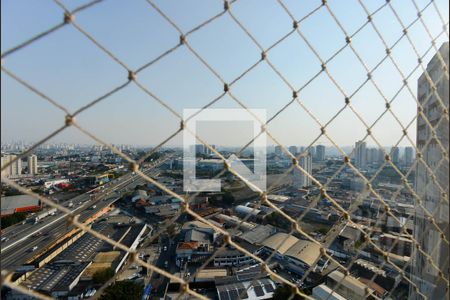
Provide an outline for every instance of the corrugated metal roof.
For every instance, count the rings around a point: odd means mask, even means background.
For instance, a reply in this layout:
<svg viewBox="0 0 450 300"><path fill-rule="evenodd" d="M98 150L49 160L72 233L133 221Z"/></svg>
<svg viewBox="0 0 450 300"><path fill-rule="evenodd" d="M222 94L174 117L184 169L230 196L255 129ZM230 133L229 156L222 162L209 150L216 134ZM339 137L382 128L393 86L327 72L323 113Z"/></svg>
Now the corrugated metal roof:
<svg viewBox="0 0 450 300"><path fill-rule="evenodd" d="M300 240L296 243L285 252L284 255L292 257L305 263L311 267L320 256L320 246L312 242L304 240Z"/></svg>
<svg viewBox="0 0 450 300"><path fill-rule="evenodd" d="M288 250L290 248L296 243L300 240L293 236L286 233L281 233L281 232L273 235L263 241L262 244L263 245L271 249L276 250L281 254L285 254Z"/></svg>

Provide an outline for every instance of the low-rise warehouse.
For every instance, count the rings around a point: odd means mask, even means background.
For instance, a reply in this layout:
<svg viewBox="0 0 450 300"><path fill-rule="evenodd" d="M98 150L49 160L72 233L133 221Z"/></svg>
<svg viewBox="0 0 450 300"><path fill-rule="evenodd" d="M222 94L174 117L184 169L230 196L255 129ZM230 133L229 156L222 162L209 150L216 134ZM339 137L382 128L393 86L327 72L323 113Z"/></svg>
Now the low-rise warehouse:
<svg viewBox="0 0 450 300"><path fill-rule="evenodd" d="M31 212L40 210L42 207L40 200L38 198L27 195L17 195L11 196L1 197L1 216L9 215L14 213L23 212Z"/></svg>
<svg viewBox="0 0 450 300"><path fill-rule="evenodd" d="M264 247L265 251L272 253L275 249L276 252L274 256L276 258L282 260L286 263L286 267L291 271L296 273L302 276L306 270L315 265L316 261L320 258L321 254L319 245L310 241L302 240L286 233L277 233L264 240L262 243Z"/></svg>
<svg viewBox="0 0 450 300"><path fill-rule="evenodd" d="M239 236L240 239L252 244L260 244L266 239L270 236L276 233L276 228L273 226L268 224L266 225L258 225L254 228L244 233Z"/></svg>
<svg viewBox="0 0 450 300"><path fill-rule="evenodd" d="M296 243L299 241L297 238L289 234L280 232L273 235L264 240L262 243L263 246L273 251L274 249L277 253L275 255L283 256L288 250L290 248Z"/></svg>
<svg viewBox="0 0 450 300"><path fill-rule="evenodd" d="M76 263L72 262L63 262L59 263L49 264L35 271L23 284L25 286L29 288L51 296L55 298L66 296L78 283L83 272L87 269L91 262Z"/></svg>

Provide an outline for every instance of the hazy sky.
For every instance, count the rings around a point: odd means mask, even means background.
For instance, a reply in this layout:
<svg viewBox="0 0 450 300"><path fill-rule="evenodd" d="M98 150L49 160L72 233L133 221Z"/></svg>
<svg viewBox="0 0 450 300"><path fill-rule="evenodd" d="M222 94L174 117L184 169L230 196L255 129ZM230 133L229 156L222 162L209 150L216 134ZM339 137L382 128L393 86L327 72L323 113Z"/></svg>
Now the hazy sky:
<svg viewBox="0 0 450 300"><path fill-rule="evenodd" d="M127 77L126 71L75 29L69 25L7 57L4 66L69 109L73 111L125 82ZM179 34L144 0L123 1L113 0L103 2L77 14L76 22L131 68L137 69L179 42ZM156 145L178 129L180 120L133 84L79 115L77 119L82 126L108 142ZM182 115L183 108L200 108L222 93L223 85L186 47L182 46L138 75L139 81ZM1 84L1 125L2 141L21 140L36 141L44 137L63 124L64 114L2 73ZM189 36L189 44L229 83L257 61L261 55L257 47L234 22L229 15L226 14ZM62 9L50 1L31 1L6 0L1 2L2 26L1 48L2 52L59 23L63 15ZM267 109L268 119L291 100L292 92L264 61L232 86L232 91L247 107ZM265 49L292 29L292 21L276 0L237 0L231 9ZM320 63L296 32L268 52L268 57L292 85L299 88L320 70ZM268 128L277 139L286 145L308 145L320 134L320 128L296 102L271 122ZM345 36L326 9L324 6L300 25L302 32L325 60L345 44ZM326 123L344 104L344 98L326 75L322 74L300 93L300 100L322 123ZM155 3L186 32L223 9L223 1L208 0L200 1L162 0ZM347 94L351 94L366 78L366 72L348 46L328 64L328 69ZM328 133L340 145L351 145L365 135L365 128L348 107L328 127ZM367 25L351 41L369 68L373 68L385 55L384 47L371 26ZM354 107L369 125L385 110L384 100L369 82L351 99ZM353 34L368 18L357 0L327 1L346 31ZM374 79L389 100L402 85L402 79L388 58L373 74ZM238 137L246 130L223 124L209 127L200 131L214 144L229 145L242 144ZM374 16L374 22L390 46L402 35L402 29L388 6ZM373 133L383 145L393 145L401 136L401 129L388 112L374 128ZM391 52L404 74L409 74L417 64L417 57L405 37ZM403 124L410 123L416 112L416 104L405 88L393 103L392 108ZM417 22L408 30L418 51L422 54L430 46L430 40L421 23ZM322 2L318 1L283 1L296 18L300 19ZM397 0L391 2L406 25L418 16L411 0ZM53 138L50 142L92 143L91 139L73 127ZM423 14L424 21L434 37L442 30L442 25L432 5ZM234 100L226 95L211 108L239 107ZM448 18L448 4L446 0L438 0L437 4L443 16ZM363 0L371 12L386 1ZM410 78L409 83L415 93L420 67ZM87 1L62 1L72 9ZM167 145L181 145L181 133ZM429 1L415 0L421 8ZM415 140L415 123L409 132ZM318 143L330 145L329 141L323 138ZM442 35L437 46L447 38ZM407 146L409 141L404 140L400 145Z"/></svg>

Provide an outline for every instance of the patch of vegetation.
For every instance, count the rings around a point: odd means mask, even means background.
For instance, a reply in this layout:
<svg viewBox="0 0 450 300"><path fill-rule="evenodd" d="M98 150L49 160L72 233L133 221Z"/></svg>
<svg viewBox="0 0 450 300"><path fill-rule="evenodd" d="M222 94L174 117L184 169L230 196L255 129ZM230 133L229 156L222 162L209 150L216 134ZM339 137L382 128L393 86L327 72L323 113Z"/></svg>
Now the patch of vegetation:
<svg viewBox="0 0 450 300"><path fill-rule="evenodd" d="M296 300L300 300L305 299L305 298L295 293L291 286L290 286L286 284L282 284L284 285L280 285L275 289L272 300L285 300L289 299ZM311 295L311 291L309 290L304 290L300 289L301 292L307 295Z"/></svg>
<svg viewBox="0 0 450 300"><path fill-rule="evenodd" d="M109 267L101 270L99 270L93 274L92 278L94 282L95 283L99 284L103 284L105 283L115 275L113 274L115 274L113 269Z"/></svg>
<svg viewBox="0 0 450 300"><path fill-rule="evenodd" d="M20 212L18 213L13 213L15 214L5 216L1 218L1 229L3 229L18 223L23 221L26 219L27 213Z"/></svg>
<svg viewBox="0 0 450 300"><path fill-rule="evenodd" d="M288 231L291 230L291 222L279 214L275 212L272 213L266 217L266 222L271 225L277 227L282 228Z"/></svg>
<svg viewBox="0 0 450 300"><path fill-rule="evenodd" d="M4 196L12 196L21 195L23 194L19 191L15 189L11 188L5 188L4 190L3 188Z"/></svg>
<svg viewBox="0 0 450 300"><path fill-rule="evenodd" d="M222 200L224 203L231 206L235 201L235 197L233 196L231 192L227 191L223 194Z"/></svg>
<svg viewBox="0 0 450 300"><path fill-rule="evenodd" d="M114 284L106 288L102 295L100 296L99 300L120 300L124 299L133 300L139 300L142 298L144 286L141 284L134 283L133 281L119 281Z"/></svg>

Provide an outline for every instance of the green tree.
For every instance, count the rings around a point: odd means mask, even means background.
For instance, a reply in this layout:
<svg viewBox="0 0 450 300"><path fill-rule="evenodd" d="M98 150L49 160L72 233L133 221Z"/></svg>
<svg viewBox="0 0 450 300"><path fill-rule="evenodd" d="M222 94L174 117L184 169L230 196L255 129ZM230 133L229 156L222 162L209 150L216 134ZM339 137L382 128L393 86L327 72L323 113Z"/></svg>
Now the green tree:
<svg viewBox="0 0 450 300"><path fill-rule="evenodd" d="M114 271L110 266L109 268L105 268L101 270L99 270L93 274L92 278L95 283L103 284L108 281L108 280L114 276Z"/></svg>
<svg viewBox="0 0 450 300"><path fill-rule="evenodd" d="M3 229L10 226L20 222L26 219L27 214L19 212L20 213L13 213L15 214L5 216L1 218L1 229Z"/></svg>
<svg viewBox="0 0 450 300"><path fill-rule="evenodd" d="M235 198L232 194L232 193L228 191L224 191L226 192L224 193L222 198L222 202L227 205L231 205L235 202Z"/></svg>
<svg viewBox="0 0 450 300"><path fill-rule="evenodd" d="M4 190L5 196L10 196L21 195L23 194L19 191L15 189L11 188L7 189Z"/></svg>
<svg viewBox="0 0 450 300"><path fill-rule="evenodd" d="M153 153L143 161L148 162L149 162L159 159L161 156L162 155L158 152L154 152L156 153Z"/></svg>
<svg viewBox="0 0 450 300"><path fill-rule="evenodd" d="M296 294L295 296L291 298L291 296L293 293L293 288L285 284L282 285L280 285L275 289L272 300L284 300L288 299L299 300L304 298Z"/></svg>
<svg viewBox="0 0 450 300"><path fill-rule="evenodd" d="M290 221L285 218L281 215L275 212L273 212L265 218L267 223L276 227L282 228L289 231L290 230L292 226Z"/></svg>
<svg viewBox="0 0 450 300"><path fill-rule="evenodd" d="M134 283L133 281L120 281L106 288L102 295L100 296L99 300L120 300L124 299L131 300L139 300L142 298L144 286L141 284Z"/></svg>

